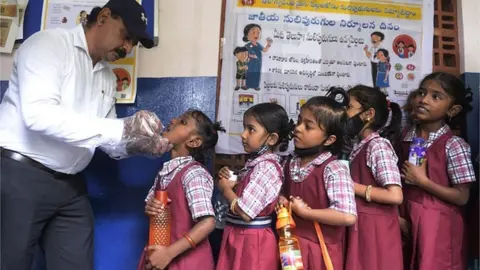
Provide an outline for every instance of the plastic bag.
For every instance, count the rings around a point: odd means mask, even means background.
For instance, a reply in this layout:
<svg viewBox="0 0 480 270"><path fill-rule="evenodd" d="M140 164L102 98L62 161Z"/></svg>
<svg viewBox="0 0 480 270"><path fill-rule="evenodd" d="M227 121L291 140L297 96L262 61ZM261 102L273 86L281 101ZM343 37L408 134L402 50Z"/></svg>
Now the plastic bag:
<svg viewBox="0 0 480 270"><path fill-rule="evenodd" d="M161 133L164 127L159 118L154 113L147 111L140 111L132 116L123 119L124 123L124 130L121 143L120 144L125 146L128 155L138 155L158 157L171 150L173 146L167 139L162 137Z"/></svg>

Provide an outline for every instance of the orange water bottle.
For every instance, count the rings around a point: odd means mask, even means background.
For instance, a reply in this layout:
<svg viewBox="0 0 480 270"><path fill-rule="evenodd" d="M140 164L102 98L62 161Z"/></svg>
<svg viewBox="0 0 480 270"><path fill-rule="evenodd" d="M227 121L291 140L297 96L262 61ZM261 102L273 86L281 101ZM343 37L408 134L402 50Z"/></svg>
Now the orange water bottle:
<svg viewBox="0 0 480 270"><path fill-rule="evenodd" d="M293 231L296 226L294 221L291 215L291 209L288 209L282 206L280 206L277 212L277 217L276 228L278 232L279 236L279 244L278 242L282 270L304 270L300 247L298 240L294 235Z"/></svg>
<svg viewBox="0 0 480 270"><path fill-rule="evenodd" d="M163 204L165 208L158 215L150 217L149 232L149 246L153 245L168 246L170 245L171 216L170 208L167 204L168 200L167 191L159 190L155 190L155 199L159 201Z"/></svg>

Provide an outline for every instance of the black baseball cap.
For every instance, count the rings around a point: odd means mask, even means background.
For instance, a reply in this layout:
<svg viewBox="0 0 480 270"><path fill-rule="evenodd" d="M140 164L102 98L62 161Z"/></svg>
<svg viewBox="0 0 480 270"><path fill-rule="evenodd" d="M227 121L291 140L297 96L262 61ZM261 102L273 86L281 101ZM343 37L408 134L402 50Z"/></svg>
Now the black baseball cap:
<svg viewBox="0 0 480 270"><path fill-rule="evenodd" d="M142 5L135 0L109 0L102 8L109 8L113 14L115 14L121 17L125 26L131 35L132 35L146 48L152 48L154 44L153 38L150 38L146 30L148 21L147 19L145 10Z"/></svg>

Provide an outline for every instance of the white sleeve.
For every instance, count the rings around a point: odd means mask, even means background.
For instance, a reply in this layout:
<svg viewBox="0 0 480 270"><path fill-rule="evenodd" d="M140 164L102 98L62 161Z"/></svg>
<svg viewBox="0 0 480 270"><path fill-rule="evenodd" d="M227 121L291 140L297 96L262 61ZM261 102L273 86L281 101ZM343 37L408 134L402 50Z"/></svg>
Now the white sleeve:
<svg viewBox="0 0 480 270"><path fill-rule="evenodd" d="M126 145L120 146L116 146L102 145L104 146L100 146L100 149L114 159L121 159L125 158L129 156L126 150ZM115 105L114 105L107 115L107 118L114 119L118 118L117 117Z"/></svg>
<svg viewBox="0 0 480 270"><path fill-rule="evenodd" d="M65 71L65 61L68 61L68 50L74 49L68 47L65 39L58 32L50 31L42 31L32 36L26 40L18 51L15 59L19 88L21 115L27 128L52 138L78 147L93 148L102 145L116 145L121 141L123 130L123 121L116 119L106 119L78 113L60 105L63 79L68 75ZM79 92L84 90L78 88Z"/></svg>

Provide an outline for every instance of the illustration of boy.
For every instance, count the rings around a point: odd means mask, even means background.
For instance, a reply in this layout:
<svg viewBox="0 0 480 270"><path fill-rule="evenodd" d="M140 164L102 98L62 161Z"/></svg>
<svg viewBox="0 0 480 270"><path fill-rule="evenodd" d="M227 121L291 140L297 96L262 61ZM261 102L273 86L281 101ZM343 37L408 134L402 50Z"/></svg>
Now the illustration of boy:
<svg viewBox="0 0 480 270"><path fill-rule="evenodd" d="M241 88L246 91L246 75L248 67L248 49L245 47L236 47L234 50L234 54L237 59L236 66L236 84L235 91L239 90Z"/></svg>
<svg viewBox="0 0 480 270"><path fill-rule="evenodd" d="M378 68L377 67L379 60L377 57L377 52L378 50L383 48L381 43L385 40L385 35L381 32L376 31L371 33L371 41L372 47L369 48L369 46L365 44L364 51L366 55L369 59L371 63L371 69L373 85L376 87L375 82L376 84L377 72Z"/></svg>
<svg viewBox="0 0 480 270"><path fill-rule="evenodd" d="M415 52L415 48L414 45L410 44L408 47L408 58L414 57L413 56Z"/></svg>

